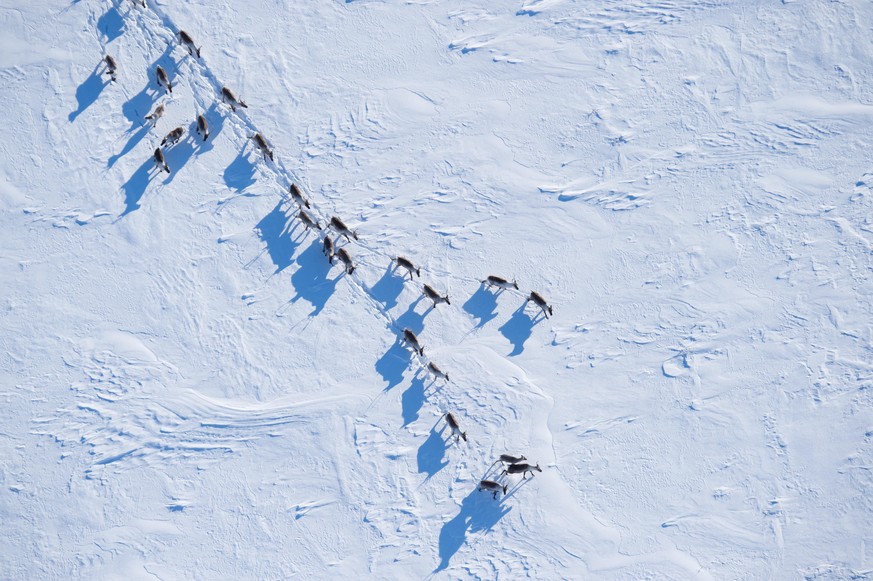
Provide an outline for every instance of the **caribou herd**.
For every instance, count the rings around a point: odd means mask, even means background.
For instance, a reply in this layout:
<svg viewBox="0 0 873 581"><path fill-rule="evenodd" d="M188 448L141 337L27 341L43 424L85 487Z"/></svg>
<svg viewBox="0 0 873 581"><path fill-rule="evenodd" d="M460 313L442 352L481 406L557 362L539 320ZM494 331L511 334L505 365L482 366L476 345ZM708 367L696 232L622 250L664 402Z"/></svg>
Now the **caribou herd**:
<svg viewBox="0 0 873 581"><path fill-rule="evenodd" d="M324 226L311 213L312 205L296 183L290 183L288 193L297 210L297 216L306 231L312 231L322 237L324 254L332 266L335 257L343 264L345 275L352 275L357 268L351 253L346 246L338 246L341 237L348 244L359 239L359 234L336 215ZM420 362L434 381L450 382L449 374L432 361L425 361L424 348L416 334L407 327L400 332L400 341L411 349L420 358ZM521 474L523 479L542 471L539 465L527 463L527 457L501 454L485 475L499 462L504 468L496 477ZM153 160L158 171L172 172L165 159L164 150L173 147L184 137L185 128L179 126L167 133L154 152ZM508 291L520 291L517 281L490 274L480 282L485 288L497 290L498 294ZM412 281L416 277L421 278L422 269L406 256L396 256L390 261ZM265 162L275 162L274 151L260 131L249 136ZM189 33L180 29L174 36L190 57L201 59L201 47L197 47ZM227 87L222 87L217 98L234 112L239 108L248 108L247 104ZM443 417L456 443L468 441L467 431L462 431L457 418L449 411ZM507 495L509 485L490 479L481 479L477 490L491 492L495 500L499 494ZM432 302L432 309L442 303L451 304L448 294L443 294L425 282L422 287L422 295ZM165 69L157 64L154 73L155 84L168 95L172 95L174 85ZM548 319L554 311L541 294L531 290L524 303L533 302L543 317ZM107 53L102 60L105 68L102 74L108 75L112 83L117 80L119 68L115 59ZM143 117L155 128L165 112L167 100L158 104L152 112ZM209 138L209 125L205 116L201 113L196 116L197 133L205 143ZM134 4L146 8L146 0L133 0Z"/></svg>

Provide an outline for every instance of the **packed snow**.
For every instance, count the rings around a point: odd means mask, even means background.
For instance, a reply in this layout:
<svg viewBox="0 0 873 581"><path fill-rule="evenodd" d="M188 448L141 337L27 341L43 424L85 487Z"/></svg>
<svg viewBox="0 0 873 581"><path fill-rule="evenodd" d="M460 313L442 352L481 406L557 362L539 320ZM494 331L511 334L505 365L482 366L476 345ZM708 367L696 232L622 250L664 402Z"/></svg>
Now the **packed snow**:
<svg viewBox="0 0 873 581"><path fill-rule="evenodd" d="M866 0L518 0L514 2L399 0L193 2L98 0L0 2L0 115L5 131L0 168L0 375L0 518L3 524L1 579L873 579L873 326L870 307L873 242L873 164L869 156L873 117L873 4ZM308 199L319 229L306 229L288 191L293 182ZM500 454L522 455L542 472L504 475ZM325 233L352 257L353 273L322 252ZM168 174L152 160L156 146L177 125L184 137L164 151ZM348 239L325 227L335 215L358 235ZM518 291L482 284L489 274L517 283ZM202 53L192 57L176 36L184 28ZM451 302L435 305L421 293L424 283ZM247 107L222 103L221 88L228 87ZM452 436L445 413L455 416L467 440ZM554 309L551 317L528 298L533 290ZM168 73L172 94L155 82L158 65ZM269 160L251 138L259 132L275 156ZM421 268L419 277L396 264L399 255ZM417 335L422 355L404 341L404 328ZM507 491L479 491L481 480L494 480ZM166 110L154 126L144 118L161 103ZM201 113L210 126L207 140L195 131ZM106 72L106 54L117 62L116 82Z"/></svg>

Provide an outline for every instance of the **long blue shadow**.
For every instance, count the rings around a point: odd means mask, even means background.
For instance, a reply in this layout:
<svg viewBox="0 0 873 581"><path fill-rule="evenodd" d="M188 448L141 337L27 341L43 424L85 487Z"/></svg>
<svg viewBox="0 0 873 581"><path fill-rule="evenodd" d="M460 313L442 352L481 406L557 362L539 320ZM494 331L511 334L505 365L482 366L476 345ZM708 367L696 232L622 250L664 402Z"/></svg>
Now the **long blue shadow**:
<svg viewBox="0 0 873 581"><path fill-rule="evenodd" d="M525 342L531 335L533 327L535 323L525 311L525 303L516 310L508 321L498 329L513 345L513 350L508 356L515 356L523 352Z"/></svg>
<svg viewBox="0 0 873 581"><path fill-rule="evenodd" d="M288 225L289 219L283 207L283 202L280 201L271 212L266 215L256 226L259 237L266 245L268 254L276 267L275 273L279 273L292 263L293 256L299 244L292 239L292 230Z"/></svg>
<svg viewBox="0 0 873 581"><path fill-rule="evenodd" d="M147 125L140 128L140 130L131 136L131 137L119 153L110 157L108 161L108 167L113 167L116 162L136 147L147 134L149 133L150 127Z"/></svg>
<svg viewBox="0 0 873 581"><path fill-rule="evenodd" d="M404 279L395 274L395 269L389 265L381 278L369 289L372 297L376 300L384 305L386 310L390 310L397 305L397 300L404 287Z"/></svg>
<svg viewBox="0 0 873 581"><path fill-rule="evenodd" d="M294 302L301 298L313 304L314 310L310 313L310 317L318 315L334 292L338 281L342 275L329 280L327 276L331 270L331 266L322 251L322 245L319 239L315 238L308 248L300 254L296 262L300 266L291 277L291 281L298 294L291 300Z"/></svg>
<svg viewBox="0 0 873 581"><path fill-rule="evenodd" d="M413 379L409 387L403 393L401 397L402 408L403 426L406 426L419 418L419 413L425 400L425 385L422 376L418 374Z"/></svg>
<svg viewBox="0 0 873 581"><path fill-rule="evenodd" d="M387 383L385 390L389 390L400 383L403 379L404 373L409 367L411 360L411 351L404 346L398 338L385 354L376 362L375 369Z"/></svg>
<svg viewBox="0 0 873 581"><path fill-rule="evenodd" d="M131 123L131 127L136 127L142 124L145 116L151 111L153 105L159 96L152 88L150 84L146 84L141 91L122 104L122 112L127 120Z"/></svg>
<svg viewBox="0 0 873 581"><path fill-rule="evenodd" d="M76 91L77 109L69 114L69 121L72 122L91 105L96 101L102 91L109 81L104 82L104 80L99 72L100 66L98 65L85 80L77 87Z"/></svg>
<svg viewBox="0 0 873 581"><path fill-rule="evenodd" d="M449 464L444 458L446 450L446 444L441 432L432 428L429 437L420 447L417 454L418 468L419 473L425 473L427 480Z"/></svg>
<svg viewBox="0 0 873 581"><path fill-rule="evenodd" d="M255 165L250 162L243 150L238 155L228 166L224 172L224 180L228 188L241 192L251 185L255 183Z"/></svg>
<svg viewBox="0 0 873 581"><path fill-rule="evenodd" d="M140 208L139 202L143 195L151 179L151 171L154 167L154 161L150 158L138 168L125 184L121 185L125 196L125 209L122 213L119 218L123 217L135 210Z"/></svg>
<svg viewBox="0 0 873 581"><path fill-rule="evenodd" d="M140 92L132 97L122 105L122 112L133 128L142 124L145 116L151 111L154 104L164 93L164 89L158 86L155 77L155 70L159 63L167 72L172 77L171 71L175 71L175 63L170 57L175 44L171 42L160 56L147 67L148 77L146 84Z"/></svg>
<svg viewBox="0 0 873 581"><path fill-rule="evenodd" d="M408 309L396 319L396 324L401 330L407 328L414 332L417 335L421 333L424 329L424 319L426 315L431 310L427 310L423 313L418 313L415 309L422 299L422 297L420 297L409 305Z"/></svg>
<svg viewBox="0 0 873 581"><path fill-rule="evenodd" d="M497 316L496 307L497 309L497 295L487 290L484 285L480 285L476 292L465 302L462 308L473 316L479 320L476 328L480 328Z"/></svg>
<svg viewBox="0 0 873 581"><path fill-rule="evenodd" d="M112 7L97 20L97 29L102 33L105 38L105 42L110 42L123 34L124 28L124 21L118 11L115 7Z"/></svg>
<svg viewBox="0 0 873 581"><path fill-rule="evenodd" d="M217 104L214 104L203 114L206 119L209 126L209 139L204 141L202 136L193 131L196 129L196 120L192 127L192 136L197 140L198 146L196 155L201 155L213 149L214 145L215 139L221 132L224 126L225 118L217 108Z"/></svg>
<svg viewBox="0 0 873 581"><path fill-rule="evenodd" d="M194 142L191 138L189 132L189 137L181 141L172 147L165 151L165 160L171 172L164 183L168 184L172 182L181 170L193 156L195 151Z"/></svg>
<svg viewBox="0 0 873 581"><path fill-rule="evenodd" d="M451 559L465 542L467 533L473 533L490 529L512 509L500 500L494 500L491 493L484 491L478 491L478 484L462 502L459 514L445 524L439 534L439 547L440 563L434 571L435 573L445 570L448 566Z"/></svg>

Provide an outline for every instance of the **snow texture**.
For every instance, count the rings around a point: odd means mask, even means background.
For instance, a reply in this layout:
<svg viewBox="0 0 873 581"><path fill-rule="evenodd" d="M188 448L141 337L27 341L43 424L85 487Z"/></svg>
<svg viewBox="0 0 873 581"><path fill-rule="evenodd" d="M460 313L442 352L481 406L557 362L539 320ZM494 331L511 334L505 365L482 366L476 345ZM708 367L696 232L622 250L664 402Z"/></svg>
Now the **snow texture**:
<svg viewBox="0 0 873 581"><path fill-rule="evenodd" d="M873 163L869 157L873 106L873 3L867 1L519 0L515 2L399 0L192 2L97 0L5 2L0 7L0 93L4 131L0 169L0 410L1 579L873 579L873 460L871 274L873 247ZM358 233L358 240L331 235L357 265L351 275L321 253L324 234L305 229L287 192L298 183L322 228L336 215ZM503 453L523 455L543 469L524 479L493 463ZM165 152L168 175L151 158L165 134L180 125L185 136ZM489 288L480 282L490 274L518 282L519 290ZM218 96L225 85L249 105L232 111ZM442 417L450 410L469 438L456 442ZM420 292L425 282L452 300L434 307ZM403 329L414 331L425 349L419 357L402 341ZM194 59L175 37L181 27L203 54ZM506 496L476 490L482 478L508 486ZM549 319L526 297L538 291L555 310ZM263 134L276 157L266 161L250 137ZM419 279L391 261L399 255L422 267ZM170 95L155 82L159 64L174 84ZM118 63L117 82L104 75L106 54ZM154 127L143 118L162 102L167 108ZM207 141L194 132L199 113L210 123ZM449 382L427 372L428 361L449 373Z"/></svg>

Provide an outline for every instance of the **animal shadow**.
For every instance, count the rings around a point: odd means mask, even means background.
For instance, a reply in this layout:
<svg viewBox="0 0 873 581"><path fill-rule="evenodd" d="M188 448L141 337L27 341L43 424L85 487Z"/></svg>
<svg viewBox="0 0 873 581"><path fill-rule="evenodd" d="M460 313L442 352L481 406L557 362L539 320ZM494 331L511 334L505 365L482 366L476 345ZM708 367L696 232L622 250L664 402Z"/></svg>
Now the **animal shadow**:
<svg viewBox="0 0 873 581"><path fill-rule="evenodd" d="M105 42L110 42L123 34L124 28L124 21L117 8L113 6L99 18L96 25L98 30L102 33L105 38Z"/></svg>
<svg viewBox="0 0 873 581"><path fill-rule="evenodd" d="M429 311L425 311L425 313L418 313L415 309L422 299L421 297L420 297L410 304L407 310L396 319L396 325L401 329L408 328L417 335L421 333L424 329L424 320Z"/></svg>
<svg viewBox="0 0 873 581"><path fill-rule="evenodd" d="M322 251L322 245L319 239L315 238L308 248L300 254L296 262L299 267L290 278L297 295L291 301L295 302L301 298L312 304L314 308L309 316L313 317L319 314L335 291L339 277L328 279L331 266Z"/></svg>
<svg viewBox="0 0 873 581"><path fill-rule="evenodd" d="M526 302L516 310L508 321L498 329L513 345L513 349L508 356L515 356L523 352L525 342L531 335L535 322L525 311Z"/></svg>
<svg viewBox="0 0 873 581"><path fill-rule="evenodd" d="M122 191L125 196L125 209L119 217L119 219L140 208L139 202L152 178L152 171L157 169L154 164L153 160L150 158L140 166L122 187Z"/></svg>
<svg viewBox="0 0 873 581"><path fill-rule="evenodd" d="M449 565L451 559L465 542L467 534L490 530L494 525L510 511L511 507L506 506L502 498L497 500L493 499L491 493L479 491L478 484L462 502L459 514L445 524L440 531L439 540L439 550L440 562L433 573L437 573L446 569Z"/></svg>
<svg viewBox="0 0 873 581"><path fill-rule="evenodd" d="M421 374L416 374L409 386L403 393L401 397L403 424L404 427L417 420L418 420L420 411L426 398L424 380Z"/></svg>
<svg viewBox="0 0 873 581"><path fill-rule="evenodd" d="M448 461L444 459L445 453L447 448L446 443L442 435L442 430L437 430L433 427L428 438L419 448L417 455L418 469L419 473L426 473L426 479L429 479L443 468L448 465Z"/></svg>
<svg viewBox="0 0 873 581"><path fill-rule="evenodd" d="M278 274L292 263L294 253L299 244L292 237L293 228L289 225L290 219L283 207L281 200L255 227L261 240L266 244L266 248L271 260L277 266L274 274Z"/></svg>
<svg viewBox="0 0 873 581"><path fill-rule="evenodd" d="M77 117L96 101L102 91L109 82L108 77L105 82L102 75L99 71L102 64L98 64L92 71L88 77L77 87L76 91L77 109L69 114L68 120L73 123Z"/></svg>
<svg viewBox="0 0 873 581"><path fill-rule="evenodd" d="M156 68L159 63L167 71L175 70L175 64L170 57L174 45L170 44L160 56L147 68L148 74L147 82L141 91L122 105L122 112L133 128L139 126L154 104L164 93L164 89L158 86L154 77Z"/></svg>
<svg viewBox="0 0 873 581"><path fill-rule="evenodd" d="M255 165L251 163L243 150L238 155L227 167L224 172L224 180L228 188L241 192L251 185L255 183Z"/></svg>
<svg viewBox="0 0 873 581"><path fill-rule="evenodd" d="M150 131L149 125L145 125L138 131L134 134L131 137L119 153L112 156L108 159L108 167L113 167L116 162L135 148Z"/></svg>
<svg viewBox="0 0 873 581"><path fill-rule="evenodd" d="M177 143L165 151L165 159L171 171L164 183L167 184L171 183L179 172L187 163L191 158L195 151L190 132L188 138Z"/></svg>
<svg viewBox="0 0 873 581"><path fill-rule="evenodd" d="M464 304L462 308L480 321L475 328L480 328L497 316L497 294L490 292L483 283L477 290Z"/></svg>
<svg viewBox="0 0 873 581"><path fill-rule="evenodd" d="M409 368L412 356L410 350L409 351L398 336L392 345L388 350L375 364L375 369L387 383L385 390L389 390L400 383L403 379L405 371Z"/></svg>
<svg viewBox="0 0 873 581"><path fill-rule="evenodd" d="M372 297L377 301L383 304L386 310L394 308L397 304L397 300L404 287L404 282L403 278L397 276L394 268L390 264L381 278L369 289Z"/></svg>

